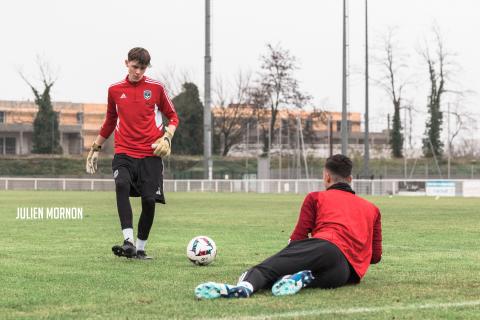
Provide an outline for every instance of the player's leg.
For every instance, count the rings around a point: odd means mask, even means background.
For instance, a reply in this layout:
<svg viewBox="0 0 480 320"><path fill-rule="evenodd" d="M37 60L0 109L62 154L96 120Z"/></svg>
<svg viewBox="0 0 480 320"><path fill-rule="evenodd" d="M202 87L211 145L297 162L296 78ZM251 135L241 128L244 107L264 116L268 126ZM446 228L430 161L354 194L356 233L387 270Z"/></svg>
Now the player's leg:
<svg viewBox="0 0 480 320"><path fill-rule="evenodd" d="M117 208L123 235L124 237L124 241L123 245L117 245L112 247L113 253L118 256L124 256L130 258L136 255L136 249L134 245L133 226L133 216L129 196L133 177L132 176L133 162L127 155L115 155L114 159L112 162L112 168L114 173Z"/></svg>
<svg viewBox="0 0 480 320"><path fill-rule="evenodd" d="M153 259L147 255L145 249L148 237L153 223L155 211L155 199L152 197L142 197L142 211L139 220L138 224L137 243L137 259Z"/></svg>
<svg viewBox="0 0 480 320"><path fill-rule="evenodd" d="M155 199L156 193L159 189L159 184L164 182L160 177L163 177L163 163L161 158L155 157L146 157L148 158L141 159L139 163L139 175L142 205L142 211L139 219L137 239L137 258L142 259L152 259L146 254L145 247L153 224L155 213Z"/></svg>
<svg viewBox="0 0 480 320"><path fill-rule="evenodd" d="M314 263L314 259L308 257L314 248L314 241L308 240L293 242L276 254L242 274L237 285L233 285L211 282L200 284L195 290L195 295L201 299L208 299L222 297L230 298L233 297L249 297L255 292L262 289L268 288L277 280L281 278L285 275L290 275L303 270L307 270ZM306 283L312 280L311 273L306 271L302 279Z"/></svg>
<svg viewBox="0 0 480 320"><path fill-rule="evenodd" d="M277 281L272 287L272 293L275 295L290 295L296 293L305 287L334 288L345 285L349 280L351 276L351 270L348 262L341 251L333 244L325 240L313 239L309 253L309 258L304 259L305 264L301 267L308 270L300 271L288 276L288 275ZM315 261L307 261L313 258Z"/></svg>
<svg viewBox="0 0 480 320"><path fill-rule="evenodd" d="M315 287L327 289L336 288L352 282L357 282L358 277L346 258L342 252L334 244L327 242L323 244L322 252L323 250L323 259L319 260L313 270L314 280L307 286L311 287Z"/></svg>
<svg viewBox="0 0 480 320"><path fill-rule="evenodd" d="M246 271L239 279L239 284L250 284L253 292L271 287L275 281L287 275L291 275L300 271L309 270L315 265L318 254L316 253L318 244L317 241L322 241L317 239L305 239L307 240L294 241L276 254L268 258L261 263ZM305 272L302 279L306 283L311 281L311 273Z"/></svg>

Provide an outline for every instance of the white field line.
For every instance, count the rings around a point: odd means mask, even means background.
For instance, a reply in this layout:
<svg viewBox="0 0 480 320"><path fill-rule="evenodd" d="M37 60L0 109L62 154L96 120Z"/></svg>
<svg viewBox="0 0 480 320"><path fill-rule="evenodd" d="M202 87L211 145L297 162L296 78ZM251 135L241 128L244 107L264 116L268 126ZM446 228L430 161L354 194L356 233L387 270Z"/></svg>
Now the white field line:
<svg viewBox="0 0 480 320"><path fill-rule="evenodd" d="M292 318L323 315L329 315L333 314L340 315L345 315L361 313L371 313L397 311L431 309L442 309L462 307L471 307L480 306L480 300L469 301L446 303L411 304L410 305L396 306L370 307L361 307L341 309L318 309L269 314L253 316L237 316L218 318L209 318L209 320L224 320L228 319L247 320L262 320L284 318Z"/></svg>

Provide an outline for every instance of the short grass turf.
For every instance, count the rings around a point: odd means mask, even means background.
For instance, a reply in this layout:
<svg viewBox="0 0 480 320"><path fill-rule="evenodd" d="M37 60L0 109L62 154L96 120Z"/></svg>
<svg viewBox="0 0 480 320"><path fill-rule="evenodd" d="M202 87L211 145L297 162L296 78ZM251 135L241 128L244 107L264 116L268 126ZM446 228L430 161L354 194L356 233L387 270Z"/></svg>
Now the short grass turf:
<svg viewBox="0 0 480 320"><path fill-rule="evenodd" d="M230 194L220 193L168 193L168 205L157 205L157 212L147 249L155 261L137 261L114 257L110 247L122 240L113 192L59 192L1 191L0 199L0 319L201 319L205 318L266 319L480 319L480 199L446 198L369 197L381 209L383 221L384 253L381 263L371 267L361 284L332 290L306 289L292 297L273 297L269 291L260 292L249 299L196 301L193 291L197 284L207 281L234 283L243 271L284 247L295 224L303 195ZM15 220L17 207L84 207L84 220ZM207 234L217 242L218 256L214 263L206 267L193 266L186 258L186 246L191 237ZM136 222L140 208L139 198L131 198Z"/></svg>

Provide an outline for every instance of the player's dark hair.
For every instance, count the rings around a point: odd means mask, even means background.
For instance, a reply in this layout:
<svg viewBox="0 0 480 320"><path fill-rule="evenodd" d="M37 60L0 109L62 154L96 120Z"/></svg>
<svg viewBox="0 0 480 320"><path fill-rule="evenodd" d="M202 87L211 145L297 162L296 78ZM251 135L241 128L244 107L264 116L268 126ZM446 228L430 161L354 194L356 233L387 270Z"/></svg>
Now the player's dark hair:
<svg viewBox="0 0 480 320"><path fill-rule="evenodd" d="M149 52L145 49L140 47L136 47L131 49L128 53L128 61L138 61L138 63L144 66L150 66L150 62L151 58Z"/></svg>
<svg viewBox="0 0 480 320"><path fill-rule="evenodd" d="M347 178L351 175L353 164L351 160L348 157L341 154L335 154L337 155L333 155L326 160L325 167L327 169L333 174L338 176L342 178Z"/></svg>

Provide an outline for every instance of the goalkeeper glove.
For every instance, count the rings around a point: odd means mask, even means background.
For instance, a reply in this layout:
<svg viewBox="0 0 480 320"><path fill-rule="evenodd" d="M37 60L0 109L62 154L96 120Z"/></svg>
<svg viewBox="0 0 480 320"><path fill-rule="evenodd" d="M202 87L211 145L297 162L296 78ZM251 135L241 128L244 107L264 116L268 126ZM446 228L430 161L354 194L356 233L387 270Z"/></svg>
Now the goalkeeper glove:
<svg viewBox="0 0 480 320"><path fill-rule="evenodd" d="M171 151L171 141L173 137L173 133L167 128L165 131L163 136L161 137L152 145L154 155L161 157L164 157L170 155Z"/></svg>
<svg viewBox="0 0 480 320"><path fill-rule="evenodd" d="M92 174L94 174L97 170L97 165L99 153L100 149L101 151L101 146L96 144L95 142L94 142L91 147L87 157L86 168L86 172Z"/></svg>

